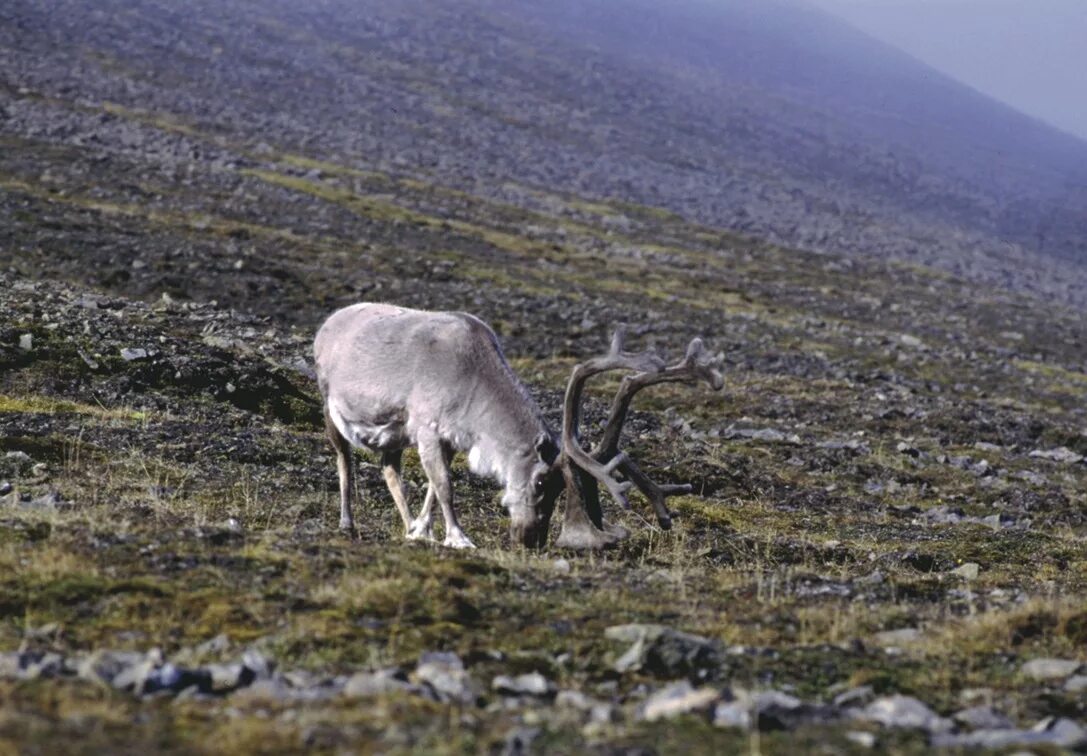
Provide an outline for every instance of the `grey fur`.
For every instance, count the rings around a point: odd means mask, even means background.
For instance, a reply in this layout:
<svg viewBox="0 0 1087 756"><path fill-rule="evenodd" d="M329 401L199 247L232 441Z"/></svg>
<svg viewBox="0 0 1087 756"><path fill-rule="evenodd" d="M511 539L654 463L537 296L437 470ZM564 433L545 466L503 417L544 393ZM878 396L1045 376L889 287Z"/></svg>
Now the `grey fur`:
<svg viewBox="0 0 1087 756"><path fill-rule="evenodd" d="M505 487L503 502L510 512L512 537L528 545L542 545L555 501L561 490L561 475L555 462L558 447L539 410L505 360L495 333L482 321L467 313L419 311L385 304L361 303L337 311L319 328L314 345L318 383L324 402L327 431L337 453L341 498L340 528L354 530L351 500L354 479L349 447L366 447L381 453L384 476L404 523L407 538L431 538L431 514L435 500L441 506L446 529L444 545L457 548L474 547L459 526L453 505L449 463L455 451L467 452L470 470L493 478ZM429 486L420 516L412 520L400 480L400 453L409 446L417 446Z"/></svg>

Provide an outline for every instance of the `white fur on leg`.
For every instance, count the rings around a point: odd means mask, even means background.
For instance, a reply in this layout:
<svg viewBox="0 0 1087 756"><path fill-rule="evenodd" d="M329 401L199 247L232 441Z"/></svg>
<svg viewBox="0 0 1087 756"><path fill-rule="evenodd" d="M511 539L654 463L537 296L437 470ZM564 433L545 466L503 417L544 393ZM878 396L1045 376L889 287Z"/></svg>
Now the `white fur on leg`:
<svg viewBox="0 0 1087 756"><path fill-rule="evenodd" d="M422 516L413 519L405 537L408 540L419 540L434 541L431 518Z"/></svg>
<svg viewBox="0 0 1087 756"><path fill-rule="evenodd" d="M475 544L458 528L454 528L447 534L443 544L444 547L456 549L476 549Z"/></svg>

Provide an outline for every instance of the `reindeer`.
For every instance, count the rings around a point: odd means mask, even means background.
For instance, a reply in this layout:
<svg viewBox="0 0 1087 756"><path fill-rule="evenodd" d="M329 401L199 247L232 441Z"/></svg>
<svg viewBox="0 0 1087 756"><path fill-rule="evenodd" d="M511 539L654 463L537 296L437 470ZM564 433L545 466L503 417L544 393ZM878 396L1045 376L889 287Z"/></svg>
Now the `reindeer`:
<svg viewBox="0 0 1087 756"><path fill-rule="evenodd" d="M688 485L657 486L618 447L621 429L633 395L646 386L668 381L706 381L717 391L724 380L706 358L701 340L693 339L682 362L669 366L649 352L633 354L623 351L625 330L616 330L609 353L575 366L566 390L562 435L553 434L538 408L505 359L496 335L484 322L467 313L419 311L386 304L360 303L337 311L319 328L314 345L318 383L323 399L326 430L337 457L340 491L340 529L354 532L351 498L355 483L351 447L366 448L379 452L383 474L409 539L432 539L432 515L435 502L440 505L445 525L444 547L475 548L456 520L449 465L455 452L466 452L470 471L496 480L505 487L502 502L510 514L510 540L532 548L545 546L554 505L564 489L567 493L566 514L558 545L573 548L599 548L626 536L625 530L604 525L599 502L599 485L603 485L620 505L629 509L626 492L634 485L651 501L663 529L672 524L664 499L673 494L691 492ZM601 440L590 452L582 448L577 427L584 384L593 375L610 370L629 370L617 393ZM429 484L420 516L412 519L400 476L403 449L415 445Z"/></svg>

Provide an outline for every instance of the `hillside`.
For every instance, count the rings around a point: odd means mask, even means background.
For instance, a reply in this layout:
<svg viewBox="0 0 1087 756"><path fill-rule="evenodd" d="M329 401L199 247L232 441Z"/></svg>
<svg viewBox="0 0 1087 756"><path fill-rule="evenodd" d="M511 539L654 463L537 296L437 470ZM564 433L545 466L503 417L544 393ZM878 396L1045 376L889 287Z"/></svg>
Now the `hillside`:
<svg viewBox="0 0 1087 756"><path fill-rule="evenodd" d="M540 3L454 0L389 4L368 2L192 2L84 3L15 1L4 11L3 42L9 130L33 133L51 121L34 96L101 107L105 102L167 114L253 148L263 142L350 165L436 179L495 199L523 203L506 191L506 181L666 207L694 220L794 246L932 264L970 278L1082 304L1087 184L1087 145L993 102L814 10L794 3L698 2L664 6L632 0Z"/></svg>
<svg viewBox="0 0 1087 756"><path fill-rule="evenodd" d="M579 97L576 81L550 78L576 61L529 29L564 28L613 62L597 24L506 4L458 43L451 5L409 4L347 24L340 4L194 3L183 13L161 3L36 5L19 0L0 12L0 514L0 749L27 752L693 753L810 751L931 753L972 747L1078 749L1087 744L1087 614L1087 327L1079 311L1023 292L1052 282L949 274L950 246L935 268L890 258L902 239L885 226L880 248L809 251L721 227L695 192L640 204L641 192L672 189L702 171L648 158L680 147L650 141L663 116L646 102L643 129L586 101L581 121L545 117L540 103ZM721 359L726 390L657 386L639 395L623 447L661 482L694 482L695 494L670 500L676 526L660 531L640 497L628 513L607 502L606 516L632 532L618 548L594 554L512 548L495 486L453 466L462 525L480 548L471 554L405 541L374 458L360 455L359 538L338 532L336 465L321 428L310 353L314 329L337 306L364 299L474 312L493 324L512 362L554 427L571 367L606 348L614 325L629 323L632 345L674 356L696 335ZM590 435L601 426L615 379L593 384L585 415ZM744 153L783 174L788 161L752 134ZM413 507L426 486L414 454L404 468ZM612 169L577 162L585 150L615 161L615 189L601 184ZM508 62L555 55L546 72ZM878 191L842 174L858 199ZM474 85L438 86L454 69ZM815 163L786 174L799 187ZM961 251L981 254L960 228Z"/></svg>

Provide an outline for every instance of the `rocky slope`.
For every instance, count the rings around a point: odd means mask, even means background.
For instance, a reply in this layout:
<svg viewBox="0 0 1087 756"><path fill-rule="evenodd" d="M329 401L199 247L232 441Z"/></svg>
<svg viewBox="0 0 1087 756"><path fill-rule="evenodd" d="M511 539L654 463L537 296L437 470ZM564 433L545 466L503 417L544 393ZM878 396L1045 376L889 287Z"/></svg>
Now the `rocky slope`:
<svg viewBox="0 0 1087 756"><path fill-rule="evenodd" d="M870 256L797 251L621 199L603 201L535 182L468 180L464 171L393 167L379 150L354 157L332 137L346 123L330 119L325 130L299 115L320 101L318 79L289 99L276 87L296 48L224 45L222 55L245 57L217 69L195 34L270 34L351 62L359 47L312 46L305 24L275 25L259 14L237 33L212 20L259 6L229 3L182 16L141 1L125 17L54 2L52 20L17 3L0 11L6 36L0 178L0 747L32 753L66 751L705 752L826 748L910 752L977 747L1083 748L1087 538L1087 330L1079 311L931 268ZM464 528L482 549L470 555L403 541L374 460L360 457L360 538L337 533L335 465L320 428L309 362L312 333L332 308L363 298L473 311L494 324L515 367L554 423L571 365L606 348L612 326L629 322L632 342L672 355L697 334L724 363L726 392L661 386L639 395L624 446L663 481L693 481L698 495L673 500L675 529L655 530L646 504L607 513L634 533L620 548L598 555L511 549L494 487L455 466ZM100 51L165 38L186 66L149 53L137 66ZM613 380L594 387L586 414L591 432L603 418ZM63 34L94 37L96 45L50 47L48 57L23 54ZM413 69L385 67L371 77L396 91ZM416 504L424 477L410 454L404 472ZM244 93L243 78L266 68L268 88ZM196 70L223 74L200 90L187 75ZM393 127L360 119L356 135Z"/></svg>
<svg viewBox="0 0 1087 756"><path fill-rule="evenodd" d="M795 246L934 264L972 279L1083 303L1084 221L1087 211L1087 146L978 95L799 4L731 2L658 5L637 0L547 3L452 0L390 4L369 2L189 2L184 9L166 2L43 3L15 0L0 15L5 132L61 136L54 108L121 106L151 111L251 148L267 144L365 169L393 170L521 205L506 181L665 206L693 219ZM201 159L213 159L218 150L201 149Z"/></svg>

